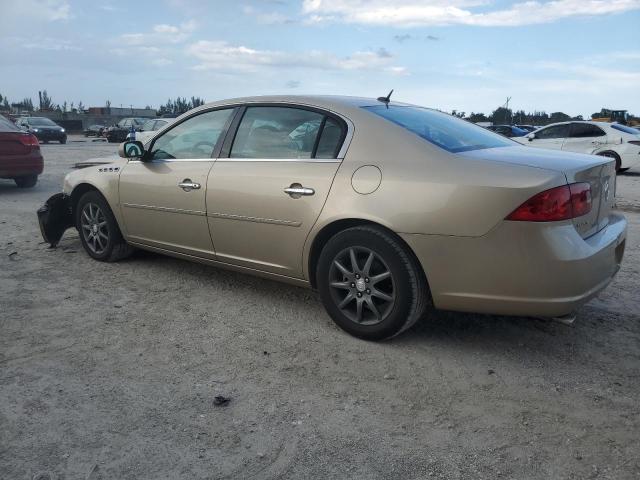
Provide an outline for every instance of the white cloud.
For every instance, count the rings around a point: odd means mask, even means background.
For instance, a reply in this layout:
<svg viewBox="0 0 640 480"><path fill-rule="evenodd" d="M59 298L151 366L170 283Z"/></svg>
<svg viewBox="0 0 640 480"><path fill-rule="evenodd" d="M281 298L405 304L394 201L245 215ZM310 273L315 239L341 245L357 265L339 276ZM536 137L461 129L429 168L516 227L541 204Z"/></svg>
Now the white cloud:
<svg viewBox="0 0 640 480"><path fill-rule="evenodd" d="M336 22L370 25L388 25L400 27L409 27L457 24L483 26L516 26L547 23L568 17L604 15L640 9L640 0L573 0L527 1L515 4L503 9L487 9L486 2L479 0L341 0L303 0L303 13L309 23Z"/></svg>
<svg viewBox="0 0 640 480"><path fill-rule="evenodd" d="M330 53L316 50L301 52L287 52L275 50L259 50L240 45L233 45L223 41L206 41L202 40L188 46L187 53L199 60L199 64L194 68L200 70L216 70L222 72L254 72L266 67L319 69L330 70L385 70L395 74L406 74L406 68L393 65L393 57L387 50L371 51L358 51L348 56L340 57Z"/></svg>
<svg viewBox="0 0 640 480"><path fill-rule="evenodd" d="M72 18L71 6L67 0L21 0L17 1L3 1L0 10L0 27L18 30L17 20L22 26L19 28L24 31L23 26L27 24L33 28L33 22L49 22L64 21Z"/></svg>
<svg viewBox="0 0 640 480"><path fill-rule="evenodd" d="M196 28L196 24L193 20L181 24L178 26L166 24L159 24L154 26L151 32L147 33L131 33L120 35L120 41L128 45L135 46L161 45L164 44L175 44L182 43L188 39Z"/></svg>
<svg viewBox="0 0 640 480"><path fill-rule="evenodd" d="M295 23L295 20L286 15L279 12L271 11L273 12L264 12L257 9L251 6L244 6L242 10L244 14L254 17L258 23L269 25L281 25Z"/></svg>

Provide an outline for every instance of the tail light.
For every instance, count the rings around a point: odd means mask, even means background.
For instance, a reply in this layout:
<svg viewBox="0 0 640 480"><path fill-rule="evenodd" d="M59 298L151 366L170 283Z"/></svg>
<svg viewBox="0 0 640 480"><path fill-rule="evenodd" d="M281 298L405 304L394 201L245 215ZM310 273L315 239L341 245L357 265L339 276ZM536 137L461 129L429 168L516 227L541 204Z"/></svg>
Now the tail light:
<svg viewBox="0 0 640 480"><path fill-rule="evenodd" d="M31 134L22 134L24 135L20 135L20 141L23 145L28 146L39 149L39 142L36 136L35 136Z"/></svg>
<svg viewBox="0 0 640 480"><path fill-rule="evenodd" d="M628 141L628 143L638 146L640 146L640 141L632 140L630 141Z"/></svg>
<svg viewBox="0 0 640 480"><path fill-rule="evenodd" d="M514 221L545 222L567 220L585 215L591 211L592 205L591 188L589 183L573 183L575 184L561 186L544 191L535 195L521 205L509 215L505 219Z"/></svg>

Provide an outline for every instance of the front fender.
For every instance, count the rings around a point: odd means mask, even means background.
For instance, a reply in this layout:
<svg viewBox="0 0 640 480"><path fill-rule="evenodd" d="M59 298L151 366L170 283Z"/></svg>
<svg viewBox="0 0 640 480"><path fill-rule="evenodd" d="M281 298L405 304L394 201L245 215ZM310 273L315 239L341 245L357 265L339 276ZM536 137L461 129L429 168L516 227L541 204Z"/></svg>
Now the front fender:
<svg viewBox="0 0 640 480"><path fill-rule="evenodd" d="M71 197L63 193L58 193L49 198L41 208L37 210L37 214L40 228L43 239L53 247L57 245L65 231L74 225Z"/></svg>

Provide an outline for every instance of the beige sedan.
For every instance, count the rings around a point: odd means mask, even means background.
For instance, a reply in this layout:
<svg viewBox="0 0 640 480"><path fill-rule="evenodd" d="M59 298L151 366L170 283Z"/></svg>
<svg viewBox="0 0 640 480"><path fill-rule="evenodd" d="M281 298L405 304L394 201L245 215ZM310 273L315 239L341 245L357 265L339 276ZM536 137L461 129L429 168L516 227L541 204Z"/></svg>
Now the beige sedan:
<svg viewBox="0 0 640 480"><path fill-rule="evenodd" d="M606 158L529 148L457 118L429 109L382 99L283 96L235 99L208 104L186 113L147 144L126 141L120 148L121 160L72 172L65 179L63 193L53 196L38 213L44 240L56 245L66 228L75 227L88 254L99 261L120 260L139 248L317 289L329 314L341 328L363 339L385 339L406 330L428 310L439 309L525 316L566 317L604 288L618 271L623 256L626 234L626 219L613 211L615 184L614 162Z"/></svg>

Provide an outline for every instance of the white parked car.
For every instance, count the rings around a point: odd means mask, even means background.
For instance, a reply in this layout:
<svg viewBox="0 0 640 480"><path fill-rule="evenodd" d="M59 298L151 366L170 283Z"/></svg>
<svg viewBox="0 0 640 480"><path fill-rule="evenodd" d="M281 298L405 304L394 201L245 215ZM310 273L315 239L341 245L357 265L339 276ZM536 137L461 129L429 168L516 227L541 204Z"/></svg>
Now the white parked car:
<svg viewBox="0 0 640 480"><path fill-rule="evenodd" d="M151 138L161 129L168 125L172 124L175 120L175 118L162 118L158 119L151 119L145 122L142 126L141 131L135 132L135 140L140 141L144 144L148 143ZM126 140L131 140L131 134L129 133L126 138Z"/></svg>
<svg viewBox="0 0 640 480"><path fill-rule="evenodd" d="M614 158L616 162L616 171L623 171L633 167L640 166L640 132L636 129L615 123L610 123L586 121L572 121L552 124L539 129L523 137L514 137L513 140L527 146L604 156Z"/></svg>

